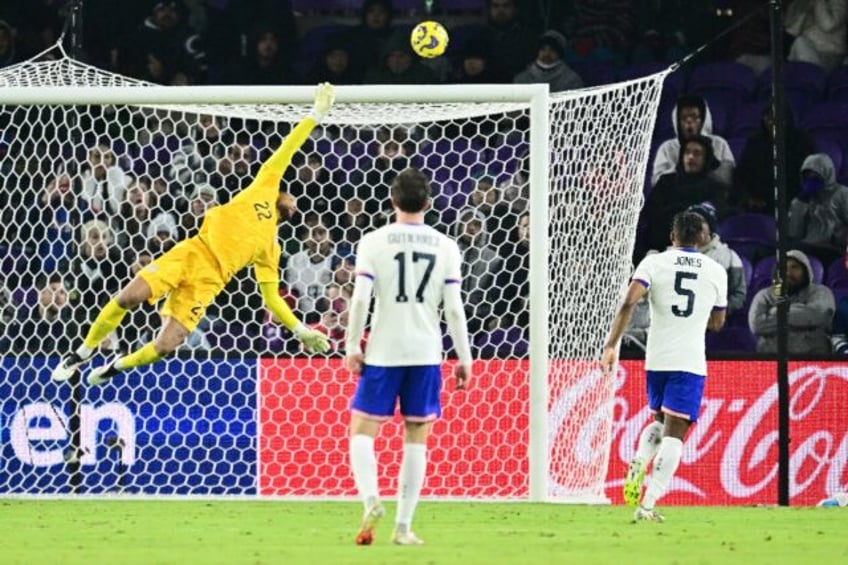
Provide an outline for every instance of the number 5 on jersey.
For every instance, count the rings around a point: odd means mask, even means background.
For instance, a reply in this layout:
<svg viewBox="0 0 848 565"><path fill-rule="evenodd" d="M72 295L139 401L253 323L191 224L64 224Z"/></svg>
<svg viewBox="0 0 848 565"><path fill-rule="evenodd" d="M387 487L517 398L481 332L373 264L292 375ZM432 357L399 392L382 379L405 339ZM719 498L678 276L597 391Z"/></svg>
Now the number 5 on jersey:
<svg viewBox="0 0 848 565"><path fill-rule="evenodd" d="M675 282L674 289L677 294L686 298L686 304L684 308L681 308L676 305L672 305L671 309L674 315L680 317L690 317L694 309L695 295L694 291L683 286L684 281L689 280L696 281L698 277L697 273L677 271L675 275Z"/></svg>

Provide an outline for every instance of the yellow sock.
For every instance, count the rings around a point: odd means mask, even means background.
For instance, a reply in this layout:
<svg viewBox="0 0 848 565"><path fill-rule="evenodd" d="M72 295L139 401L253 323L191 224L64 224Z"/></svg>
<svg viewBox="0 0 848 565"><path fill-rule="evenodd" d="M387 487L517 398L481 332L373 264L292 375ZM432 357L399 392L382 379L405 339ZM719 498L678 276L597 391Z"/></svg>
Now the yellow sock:
<svg viewBox="0 0 848 565"><path fill-rule="evenodd" d="M120 307L114 297L103 308L91 326L85 338L84 343L85 347L95 349L98 345L107 335L118 327L127 311L126 309Z"/></svg>
<svg viewBox="0 0 848 565"><path fill-rule="evenodd" d="M114 367L120 370L128 369L151 364L162 358L156 351L152 342L145 345L139 349L117 360Z"/></svg>

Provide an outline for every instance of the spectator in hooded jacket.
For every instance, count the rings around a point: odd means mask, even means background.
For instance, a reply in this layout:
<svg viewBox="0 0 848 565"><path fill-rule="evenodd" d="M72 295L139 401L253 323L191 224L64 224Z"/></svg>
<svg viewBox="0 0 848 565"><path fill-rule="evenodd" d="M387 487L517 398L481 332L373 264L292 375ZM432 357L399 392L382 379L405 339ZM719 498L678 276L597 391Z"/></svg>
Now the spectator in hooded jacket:
<svg viewBox="0 0 848 565"><path fill-rule="evenodd" d="M747 283L744 273L741 259L737 253L721 240L720 236L716 231L718 221L715 208L712 204L706 202L689 207L688 210L699 215L704 219L702 239L698 250L724 267L727 272L727 310L728 314L739 310L743 307L747 293Z"/></svg>
<svg viewBox="0 0 848 565"><path fill-rule="evenodd" d="M711 113L705 100L701 96L686 94L679 97L672 113L673 125L676 137L665 141L659 147L654 162L651 183L654 187L663 175L674 172L678 160L680 148L683 141L699 135L707 137L711 140L712 151L718 161L718 166L710 172L710 176L727 188L731 186L735 161L727 141L722 137L712 133L713 126Z"/></svg>
<svg viewBox="0 0 848 565"><path fill-rule="evenodd" d="M360 24L342 35L346 36L346 45L350 46L351 67L356 75L361 77L365 75L367 70L379 64L387 43L393 34L392 23L394 12L391 0L363 0L360 15Z"/></svg>
<svg viewBox="0 0 848 565"><path fill-rule="evenodd" d="M502 70L500 63L494 58L491 45L487 37L481 33L470 38L462 48L462 54L453 80L458 83L475 84L493 84L506 82L508 78Z"/></svg>
<svg viewBox="0 0 848 565"><path fill-rule="evenodd" d="M583 79L566 64L563 59L567 45L565 37L555 30L549 30L540 36L538 43L537 56L534 62L526 69L514 76L514 82L519 84L538 83L545 83L549 84L551 92L559 92L583 87Z"/></svg>
<svg viewBox="0 0 848 565"><path fill-rule="evenodd" d="M328 82L338 85L344 85L361 84L363 79L362 68L355 65L353 58L353 47L349 44L348 34L343 32L334 34L327 39L324 45L320 56L313 67L307 75L306 83L313 84Z"/></svg>
<svg viewBox="0 0 848 565"><path fill-rule="evenodd" d="M788 60L813 63L820 66L829 72L841 65L848 52L848 3L844 0L795 0L787 8L785 19L785 27L787 32L796 38L791 44Z"/></svg>
<svg viewBox="0 0 848 565"><path fill-rule="evenodd" d="M830 289L823 285L812 282L812 271L808 256L801 251L796 249L787 252L786 282L786 298L789 302L788 324L789 328L788 350L789 354L817 356L831 354L831 335L835 306L834 297ZM749 327L757 339L757 351L763 353L776 353L778 325L777 320L777 299L772 288L768 287L761 290L754 296L749 312Z"/></svg>
<svg viewBox="0 0 848 565"><path fill-rule="evenodd" d="M248 43L245 57L230 67L224 74L224 82L231 84L258 85L273 85L292 84L297 82L291 68L290 53L285 52L286 40L271 22L262 24L257 24L248 36Z"/></svg>
<svg viewBox="0 0 848 565"><path fill-rule="evenodd" d="M488 20L485 32L491 41L493 59L499 62L506 76L512 77L523 70L534 59L534 55L538 50L536 46L536 40L539 30L535 30L528 25L527 21L523 19L515 0L487 0Z"/></svg>
<svg viewBox="0 0 848 565"><path fill-rule="evenodd" d="M767 104L763 110L760 130L748 139L736 168L733 188L729 197L730 204L741 211L746 212L773 214L775 205L774 192L774 183L773 120L771 104ZM785 110L786 171L799 171L805 158L815 151L814 143L808 134L796 126L791 108L787 103ZM800 190L800 177L790 173L786 181L786 194L789 201L797 196Z"/></svg>
<svg viewBox="0 0 848 565"><path fill-rule="evenodd" d="M799 195L790 203L788 235L806 252L815 256L827 265L841 257L844 250L848 233L848 187L837 183L834 164L828 154L818 153L806 158L801 168L801 189Z"/></svg>
<svg viewBox="0 0 848 565"><path fill-rule="evenodd" d="M680 148L676 172L663 176L651 192L646 202L643 212L647 227L647 249L665 250L669 243L669 235L674 215L693 205L705 202L709 202L722 212L726 194L725 187L714 179L710 173L719 165L713 154L711 139L700 134L686 140Z"/></svg>
<svg viewBox="0 0 848 565"><path fill-rule="evenodd" d="M436 76L431 69L421 63L420 58L415 55L411 48L409 40L409 33L403 29L398 29L385 44L381 59L378 64L370 69L365 77L365 82L369 84L432 84L438 81Z"/></svg>

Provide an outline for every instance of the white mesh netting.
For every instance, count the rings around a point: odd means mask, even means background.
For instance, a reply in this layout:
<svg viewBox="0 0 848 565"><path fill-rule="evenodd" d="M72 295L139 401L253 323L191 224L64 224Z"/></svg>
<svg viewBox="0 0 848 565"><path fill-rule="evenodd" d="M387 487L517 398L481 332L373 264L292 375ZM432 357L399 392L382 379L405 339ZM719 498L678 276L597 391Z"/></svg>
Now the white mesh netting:
<svg viewBox="0 0 848 565"><path fill-rule="evenodd" d="M529 272L529 104L339 104L296 157L282 185L300 198L301 217L279 231L285 249L280 289L305 321L328 330L335 348L329 358L305 356L293 338L268 320L249 270L236 275L176 357L124 375L103 388L50 383L49 373L59 354L76 345L101 306L149 260L196 231L207 207L224 203L249 182L260 165L307 107L297 105L164 107L71 105L0 107L0 143L3 373L0 377L0 493L146 493L346 496L355 493L347 464L347 406L356 382L340 365L355 244L362 233L389 220L387 194L392 175L410 164L421 168L433 178L434 202L427 221L460 239L464 255L464 292L476 360L474 385L469 393L444 395L444 418L435 425L425 496L527 498L529 490L529 277L548 280L550 348L549 493L555 496L602 495L610 438L612 384L601 381L592 366L628 273L650 137L663 74L637 81L553 97L551 108L549 273ZM0 71L0 90L7 86L140 86L144 83L97 70L63 56L55 61L23 63ZM104 345L102 355L131 350L148 341L160 322L154 307L136 310ZM384 478L400 465L398 421L385 425L377 445ZM531 196L546 198L544 186ZM395 485L380 483L387 495Z"/></svg>

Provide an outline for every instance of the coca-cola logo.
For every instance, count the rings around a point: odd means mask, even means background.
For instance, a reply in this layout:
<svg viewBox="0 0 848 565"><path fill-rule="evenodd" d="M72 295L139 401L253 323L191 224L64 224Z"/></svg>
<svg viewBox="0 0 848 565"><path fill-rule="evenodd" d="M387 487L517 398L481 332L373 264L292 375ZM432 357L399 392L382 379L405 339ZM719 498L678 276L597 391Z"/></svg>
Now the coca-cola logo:
<svg viewBox="0 0 848 565"><path fill-rule="evenodd" d="M778 452L778 394L775 362L711 362L700 418L687 437L680 466L669 487L665 501L706 504L775 503L777 495ZM640 431L654 417L646 405L644 371L641 362L624 362L606 392L597 371L586 367L571 379L564 370L566 386L554 393L548 420L551 451L550 494L557 495L586 492L593 477L606 475L605 489L610 500L619 501L625 468L634 454ZM848 401L848 365L833 363L793 363L790 367L790 495L795 503L811 503L848 485L848 426L844 417L844 407ZM599 438L612 437L609 463L598 452Z"/></svg>

